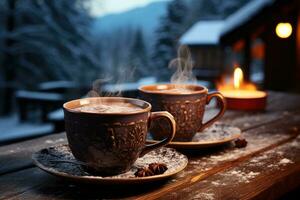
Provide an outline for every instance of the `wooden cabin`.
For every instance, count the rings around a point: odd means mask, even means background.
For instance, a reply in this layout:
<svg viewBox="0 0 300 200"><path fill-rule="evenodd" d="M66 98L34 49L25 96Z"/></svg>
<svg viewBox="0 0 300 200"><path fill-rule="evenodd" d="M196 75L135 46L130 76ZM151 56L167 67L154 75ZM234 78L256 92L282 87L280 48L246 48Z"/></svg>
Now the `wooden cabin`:
<svg viewBox="0 0 300 200"><path fill-rule="evenodd" d="M223 29L221 33L220 41L224 48L230 50L226 57L231 57L232 64L239 64L245 73L246 78L250 79L256 65L260 63L263 74L262 84L266 89L292 91L300 91L300 0L253 0L227 18Z"/></svg>
<svg viewBox="0 0 300 200"><path fill-rule="evenodd" d="M198 79L205 80L215 80L222 70L223 64L223 52L219 44L220 34L224 24L224 21L220 20L202 20L193 25L180 39L180 44L188 46L191 52L194 64L194 72Z"/></svg>

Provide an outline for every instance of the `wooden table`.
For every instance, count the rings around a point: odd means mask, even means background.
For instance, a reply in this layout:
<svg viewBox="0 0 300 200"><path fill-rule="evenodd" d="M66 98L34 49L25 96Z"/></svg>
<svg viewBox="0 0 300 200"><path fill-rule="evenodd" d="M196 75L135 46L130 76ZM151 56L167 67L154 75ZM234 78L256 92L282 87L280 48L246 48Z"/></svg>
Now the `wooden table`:
<svg viewBox="0 0 300 200"><path fill-rule="evenodd" d="M248 141L248 147L239 149L231 144L213 149L185 152L189 159L189 163L186 169L173 178L166 181L142 185L112 186L90 185L81 185L61 180L42 171L33 165L30 157L32 153L44 147L67 142L64 134L56 134L0 147L0 199L97 199L106 198L153 199L157 198L166 199L268 199L278 198L286 193L300 188L300 95L270 92L267 110L263 112L257 112L253 113L237 111L227 111L222 121L238 126L243 130L243 135Z"/></svg>

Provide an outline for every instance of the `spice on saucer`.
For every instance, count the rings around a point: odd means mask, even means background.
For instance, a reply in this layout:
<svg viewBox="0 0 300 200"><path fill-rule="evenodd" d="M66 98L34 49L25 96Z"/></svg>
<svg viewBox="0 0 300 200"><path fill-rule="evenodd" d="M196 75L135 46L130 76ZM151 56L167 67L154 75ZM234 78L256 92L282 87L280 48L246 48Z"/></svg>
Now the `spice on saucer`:
<svg viewBox="0 0 300 200"><path fill-rule="evenodd" d="M242 138L237 138L239 139L235 140L235 147L239 148L243 148L246 147L248 142L247 143L246 139Z"/></svg>
<svg viewBox="0 0 300 200"><path fill-rule="evenodd" d="M137 177L143 177L156 175L163 174L168 168L166 164L162 163L151 163L146 167L138 168L138 170L133 174Z"/></svg>
<svg viewBox="0 0 300 200"><path fill-rule="evenodd" d="M148 168L156 175L163 174L168 168L166 164L162 163L153 163L149 164Z"/></svg>
<svg viewBox="0 0 300 200"><path fill-rule="evenodd" d="M133 174L137 177L142 177L153 176L154 174L152 170L151 170L147 167L142 167L144 168L140 168Z"/></svg>

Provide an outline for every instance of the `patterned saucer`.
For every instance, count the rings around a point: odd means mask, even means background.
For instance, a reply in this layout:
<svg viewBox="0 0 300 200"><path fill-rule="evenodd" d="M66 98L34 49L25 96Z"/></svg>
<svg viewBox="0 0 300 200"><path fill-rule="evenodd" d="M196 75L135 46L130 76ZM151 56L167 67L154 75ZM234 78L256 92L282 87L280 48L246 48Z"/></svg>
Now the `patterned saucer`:
<svg viewBox="0 0 300 200"><path fill-rule="evenodd" d="M193 137L191 141L187 142L179 141L173 141L168 144L168 147L172 147L178 149L199 149L204 148L213 147L227 143L236 139L240 137L241 135L241 130L237 127L222 123L217 122L203 131L198 133ZM147 140L148 143L154 143L158 141L153 140L150 136Z"/></svg>
<svg viewBox="0 0 300 200"><path fill-rule="evenodd" d="M43 149L33 154L32 157L35 165L45 171L56 176L68 179L74 181L84 182L88 183L111 184L129 184L142 183L160 180L165 179L176 174L181 171L187 166L188 160L186 156L182 154L171 148L166 148L164 147L150 152L144 156L138 159L129 171L125 173L113 176L108 176L104 177L92 175L85 171L83 169L76 159L73 156L67 144L59 145ZM155 163L156 162L163 163L167 165L168 169L163 174L151 176L143 177L135 177L134 173L136 172L138 168L147 166L151 163Z"/></svg>

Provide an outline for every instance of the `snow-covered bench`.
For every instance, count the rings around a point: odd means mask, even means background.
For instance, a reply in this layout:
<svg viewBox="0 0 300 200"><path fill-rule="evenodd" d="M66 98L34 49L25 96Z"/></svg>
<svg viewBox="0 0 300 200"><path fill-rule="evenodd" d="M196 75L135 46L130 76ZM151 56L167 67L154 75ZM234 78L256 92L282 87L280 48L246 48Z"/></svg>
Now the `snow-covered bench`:
<svg viewBox="0 0 300 200"><path fill-rule="evenodd" d="M64 95L65 99L68 100L72 99L79 98L87 93L90 89L91 88L84 85L81 85L75 82L71 81L50 81L48 82L44 82L39 84L38 87L39 92L59 93L60 94Z"/></svg>
<svg viewBox="0 0 300 200"><path fill-rule="evenodd" d="M16 92L16 98L19 110L19 117L20 121L24 121L28 120L29 113L33 110L29 110L30 107L34 107L32 108L37 109L41 112L41 121L46 123L47 119L47 115L49 112L62 106L62 105L65 100L64 96L62 94L54 93L40 92L30 91L20 90Z"/></svg>

